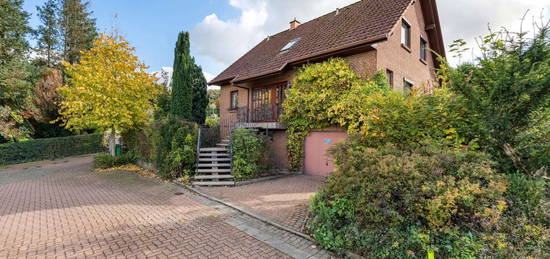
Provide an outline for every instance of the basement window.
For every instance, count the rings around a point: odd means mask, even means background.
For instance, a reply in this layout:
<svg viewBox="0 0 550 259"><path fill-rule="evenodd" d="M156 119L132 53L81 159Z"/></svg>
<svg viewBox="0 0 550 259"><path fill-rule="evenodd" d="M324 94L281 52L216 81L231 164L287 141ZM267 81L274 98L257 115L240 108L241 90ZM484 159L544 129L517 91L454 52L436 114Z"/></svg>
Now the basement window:
<svg viewBox="0 0 550 259"><path fill-rule="evenodd" d="M282 52L287 51L289 50L301 40L301 38L297 38L292 40L284 46L280 51Z"/></svg>

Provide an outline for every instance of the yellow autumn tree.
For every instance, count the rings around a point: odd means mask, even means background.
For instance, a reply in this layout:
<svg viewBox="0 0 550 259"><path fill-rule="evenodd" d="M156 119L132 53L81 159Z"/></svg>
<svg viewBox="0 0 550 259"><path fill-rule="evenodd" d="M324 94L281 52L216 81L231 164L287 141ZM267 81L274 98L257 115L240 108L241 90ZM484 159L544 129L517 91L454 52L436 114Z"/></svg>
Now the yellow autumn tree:
<svg viewBox="0 0 550 259"><path fill-rule="evenodd" d="M160 93L159 87L154 83L155 78L145 71L148 67L139 60L133 53L135 51L124 38L100 35L94 43L94 47L87 51L82 52L80 63L76 64L63 63L68 77L67 84L57 89L62 99L60 106L61 120L66 128L73 130L91 129L110 130L109 146L111 154L114 154L115 134L144 125L150 117L149 111L154 107L153 101L156 94Z"/></svg>

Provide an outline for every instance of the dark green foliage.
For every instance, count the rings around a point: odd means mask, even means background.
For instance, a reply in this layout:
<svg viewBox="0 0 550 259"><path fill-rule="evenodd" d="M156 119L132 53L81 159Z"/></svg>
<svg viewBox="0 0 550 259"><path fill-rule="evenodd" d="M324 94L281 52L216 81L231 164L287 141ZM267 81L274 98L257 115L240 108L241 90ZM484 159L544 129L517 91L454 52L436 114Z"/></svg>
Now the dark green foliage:
<svg viewBox="0 0 550 259"><path fill-rule="evenodd" d="M25 60L29 47L26 38L31 29L28 26L29 14L22 10L23 0L2 0L0 3L0 107L0 135L4 140L11 141L28 137L31 133L31 129L22 114L27 111L30 104L30 97L32 86L28 81L29 73L28 65Z"/></svg>
<svg viewBox="0 0 550 259"><path fill-rule="evenodd" d="M131 164L135 164L137 161L137 156L136 154L132 152L128 152L121 155L122 156L117 156L115 157L107 153L105 153L97 154L94 158L94 167L98 169L105 169L117 167Z"/></svg>
<svg viewBox="0 0 550 259"><path fill-rule="evenodd" d="M231 136L231 146L233 158L232 173L236 180L245 180L254 178L262 172L261 162L265 154L265 142L263 139L247 129L240 128L235 130Z"/></svg>
<svg viewBox="0 0 550 259"><path fill-rule="evenodd" d="M61 8L59 4L59 0L48 0L41 6L37 6L38 17L39 17L41 23L38 27L35 32L37 39L37 43L38 51L42 54L46 66L52 67L58 64L59 58L59 53L61 45L61 36L60 32L61 28L59 25L60 21Z"/></svg>
<svg viewBox="0 0 550 259"><path fill-rule="evenodd" d="M164 88L163 87L163 91L157 97L156 103L157 109L155 110L154 117L155 120L161 120L162 118L166 118L170 114L172 98L172 93Z"/></svg>
<svg viewBox="0 0 550 259"><path fill-rule="evenodd" d="M505 153L505 146L509 145L514 148L518 145L516 136L527 128L534 113L547 105L550 97L550 27L545 25L537 29L534 39L527 39L526 34L522 33L514 38L511 34L494 34L484 37L482 44L483 55L473 64L464 64L455 69L443 69L443 78L449 88L462 97L470 111L477 119L476 124L482 125L476 133L482 147L494 157L499 164L500 169L507 172L523 169L516 167Z"/></svg>
<svg viewBox="0 0 550 259"><path fill-rule="evenodd" d="M137 159L146 162L152 162L154 158L153 157L153 149L154 151L153 142L153 137L155 129L149 126L147 126L142 129L133 129L123 133L122 138L123 144L122 149L123 153L132 152L137 155Z"/></svg>
<svg viewBox="0 0 550 259"><path fill-rule="evenodd" d="M199 124L199 125L203 125L205 122L207 114L207 107L209 103L207 86L207 82L205 78L201 67L195 64L194 59L193 60L193 69L192 73L193 87L193 105L192 109L193 117L193 121Z"/></svg>
<svg viewBox="0 0 550 259"><path fill-rule="evenodd" d="M506 188L505 178L490 168L494 164L484 154L468 150L449 150L438 145L426 145L422 148L406 151L390 146L375 149L366 147L351 139L348 143L339 145L334 152L337 169L329 178L323 190L317 194L311 206L313 217L310 223L310 228L316 240L324 246L339 252L346 248L369 258L399 258L416 256L425 257L427 249L434 249L437 258L443 258L489 256L496 253L493 240L502 233L497 232L501 216L506 207L504 195Z"/></svg>
<svg viewBox="0 0 550 259"><path fill-rule="evenodd" d="M29 14L23 10L23 0L2 0L0 3L0 15L1 19L0 26L0 66L16 61L20 61L24 58L24 54L28 51L28 43L26 39L26 36L31 30L28 25Z"/></svg>
<svg viewBox="0 0 550 259"><path fill-rule="evenodd" d="M189 32L180 32L175 49L175 56L173 70L174 70L172 80L172 101L171 110L172 115L183 118L188 121L192 121L193 119L192 111L193 107L193 83L192 78L194 66L190 53Z"/></svg>
<svg viewBox="0 0 550 259"><path fill-rule="evenodd" d="M520 161L520 166L525 167L528 172L534 172L543 168L550 170L550 108L546 108L534 113L526 130L522 131L516 138L517 144L516 149L522 157L524 161Z"/></svg>
<svg viewBox="0 0 550 259"><path fill-rule="evenodd" d="M104 151L104 147L102 145L102 134L92 134L90 135L83 135L59 138L41 139L32 140L24 142L20 142L4 144L0 144L0 166L4 165L28 162L41 160L63 158L63 157L94 153Z"/></svg>
<svg viewBox="0 0 550 259"><path fill-rule="evenodd" d="M195 158L197 139L197 134L198 130L196 125L192 124L170 117L165 121L159 123L158 127L153 134L153 147L154 151L153 158L154 163L158 171L158 175L164 179L175 179L184 175L189 175L194 171L195 163Z"/></svg>
<svg viewBox="0 0 550 259"><path fill-rule="evenodd" d="M82 51L92 48L93 43L97 36L96 20L91 17L93 12L89 11L89 2L81 0L61 0L62 9L61 14L61 29L63 49L63 59L67 62L74 64L79 62Z"/></svg>

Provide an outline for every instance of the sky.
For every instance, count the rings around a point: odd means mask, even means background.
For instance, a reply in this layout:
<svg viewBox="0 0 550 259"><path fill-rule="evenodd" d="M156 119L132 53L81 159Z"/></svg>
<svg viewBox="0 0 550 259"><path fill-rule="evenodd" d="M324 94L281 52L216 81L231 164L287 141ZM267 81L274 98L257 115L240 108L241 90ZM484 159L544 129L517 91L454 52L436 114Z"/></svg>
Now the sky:
<svg viewBox="0 0 550 259"><path fill-rule="evenodd" d="M136 55L150 67L149 72L160 71L162 67L169 67L173 65L174 48L178 32L188 30L191 34L191 52L209 80L222 71L266 37L287 29L290 21L296 18L302 23L355 2L358 0L170 0L90 0L90 8L95 18L100 32L110 33L115 29L136 48ZM488 25L495 29L504 27L516 30L520 27L522 18L529 9L524 28L531 29L532 20L542 15L550 19L550 1L546 0L437 0L447 51L450 43L456 39L464 39L475 48L475 37L488 34ZM44 0L25 0L24 9L32 15L30 21L31 26L36 27L39 21L36 15L36 6L43 4ZM451 63L459 62L449 56ZM475 53L465 56L471 59Z"/></svg>

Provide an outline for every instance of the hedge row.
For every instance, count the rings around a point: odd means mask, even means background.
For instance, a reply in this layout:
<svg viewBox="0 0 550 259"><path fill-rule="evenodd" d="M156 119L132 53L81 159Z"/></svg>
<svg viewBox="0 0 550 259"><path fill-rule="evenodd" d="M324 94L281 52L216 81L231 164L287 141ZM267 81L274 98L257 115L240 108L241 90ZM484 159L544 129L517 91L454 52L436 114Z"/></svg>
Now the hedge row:
<svg viewBox="0 0 550 259"><path fill-rule="evenodd" d="M70 156L94 153L104 151L102 144L102 134L91 134L89 135L83 135L57 138L37 139L23 142L0 144L0 166L34 161L60 158Z"/></svg>

